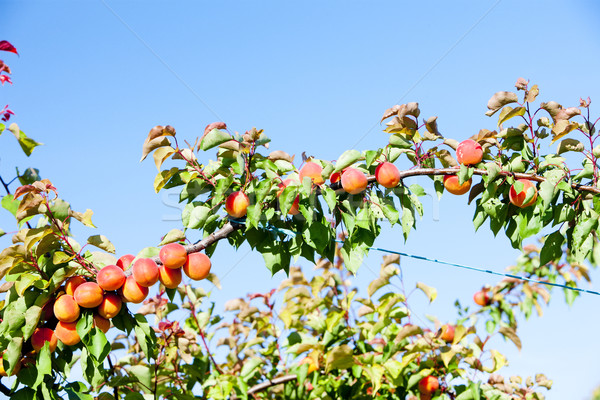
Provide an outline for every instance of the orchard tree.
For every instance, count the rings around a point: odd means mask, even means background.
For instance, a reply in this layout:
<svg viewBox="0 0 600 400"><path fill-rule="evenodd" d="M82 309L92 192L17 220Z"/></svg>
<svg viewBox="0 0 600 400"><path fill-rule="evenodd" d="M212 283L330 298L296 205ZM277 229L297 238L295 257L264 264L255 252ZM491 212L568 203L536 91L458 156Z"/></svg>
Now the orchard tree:
<svg viewBox="0 0 600 400"><path fill-rule="evenodd" d="M588 266L596 266L600 253L596 234L600 205L595 120L591 119L589 98L568 109L553 101L537 103L538 87L520 78L514 92L498 92L488 101L489 117L498 113L497 130L483 130L462 142L440 135L436 116L421 120L418 103L399 104L385 111L381 122L386 121L381 147L364 151L346 150L335 161L303 156L297 168L294 157L281 150L269 150L270 140L262 130L253 128L242 134L230 132L224 122L209 123L200 139L183 141L171 126L154 126L143 143L142 160L151 154L159 172L154 181L154 190L177 189L183 204L182 228L167 232L158 245L140 249L139 254L115 256L116 250L107 237L94 233L82 244L71 235L71 224L79 223L93 229L92 210L74 211L48 179L41 179L37 170L17 171L18 188L3 180L2 206L14 215L17 229L0 257L3 300L0 306L0 375L11 376L0 389L13 399L143 399L148 398L205 399L541 399L552 383L542 373L528 378L501 376L508 359L492 347L499 336L521 347L516 317L540 314L550 299L552 286L562 286L569 304L577 296L582 279L589 281ZM405 291L397 254L383 257L379 276L368 285L367 294L358 292L351 280L384 226L389 225L407 237L424 211L419 199L426 191L420 184L404 185L404 178L415 176L431 179L437 194L467 195L474 208L473 222L476 229L487 221L495 235L502 231L522 254L505 278L495 284L474 289L474 305L457 305L456 318L435 320L433 330L416 318L409 302L413 290ZM271 291L229 300L220 313L193 281L207 279L220 287L217 275L211 274L211 256L221 241L236 248L245 243L262 254L265 266L274 274L282 269L288 277ZM13 125L9 127L28 156L38 144ZM416 288L434 302L437 290L420 281ZM563 155L567 151L579 156L582 168L569 167ZM541 247L521 245L524 239L540 234ZM204 239L192 244L185 239L190 231L201 231ZM295 264L299 261L317 268L312 277ZM547 142L556 144L554 153L542 154Z"/></svg>

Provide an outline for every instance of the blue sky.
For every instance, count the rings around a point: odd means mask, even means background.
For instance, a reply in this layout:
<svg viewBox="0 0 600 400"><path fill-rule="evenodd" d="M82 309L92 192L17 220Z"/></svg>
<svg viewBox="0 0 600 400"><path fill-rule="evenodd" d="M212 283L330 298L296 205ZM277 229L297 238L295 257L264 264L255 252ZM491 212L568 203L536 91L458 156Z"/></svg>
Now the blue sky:
<svg viewBox="0 0 600 400"><path fill-rule="evenodd" d="M299 157L303 151L322 159L335 159L347 148L367 149L383 146L387 138L378 123L384 110L395 104L419 101L423 118L437 114L440 130L445 136L463 140L482 128L495 129L495 120L484 116L487 101L496 90L512 90L518 76L540 85L540 100L555 100L567 106L577 105L579 98L600 94L597 66L599 59L599 6L594 1L477 1L432 2L356 1L263 2L67 1L3 1L2 38L15 44L21 56L1 55L12 69L14 85L1 87L3 104L8 103L17 114L14 119L28 135L46 144L26 160L10 137L0 136L0 175L10 179L15 167L37 166L76 210L93 209L97 231L77 230L81 242L87 235L102 233L111 239L119 254L134 253L147 246L157 244L164 233L179 225L173 199L166 193L156 195L151 187L156 170L151 160L139 164L142 143L152 126L170 124L176 128L178 136L193 141L209 123L222 119L234 132L261 127L272 138L271 149L282 149ZM502 347L512 364L503 374L532 375L541 371L556 381L548 399L587 398L600 381L597 374L600 350L596 344L598 296L584 296L568 309L558 292L543 317L520 324L523 348L519 354L509 345ZM405 244L398 229L387 229L377 242L378 246L501 271L518 256L503 236L496 238L485 228L475 233L471 222L473 211L464 198L447 195L440 202L426 201L424 218ZM415 308L421 312L452 320L454 298L467 303L482 284L495 281L494 277L411 260L401 260L407 287L420 280L438 288L439 298L431 305L415 296ZM243 248L236 252L222 243L213 259L214 270L223 280L223 290L213 294L216 302L277 286L284 276L270 277L259 255ZM357 285L369 281L379 269L380 254L372 253L357 276ZM0 227L9 231L10 219L0 213ZM7 237L0 239L3 248L8 243Z"/></svg>

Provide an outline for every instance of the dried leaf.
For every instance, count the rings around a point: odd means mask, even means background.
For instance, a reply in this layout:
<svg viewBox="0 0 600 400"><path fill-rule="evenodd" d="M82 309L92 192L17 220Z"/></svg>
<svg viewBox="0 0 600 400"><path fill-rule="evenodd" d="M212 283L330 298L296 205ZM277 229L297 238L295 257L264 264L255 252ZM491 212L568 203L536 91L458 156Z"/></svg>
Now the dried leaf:
<svg viewBox="0 0 600 400"><path fill-rule="evenodd" d="M453 167L458 166L457 162L448 150L442 149L443 150L438 150L435 154L442 164L444 168L449 168Z"/></svg>
<svg viewBox="0 0 600 400"><path fill-rule="evenodd" d="M293 163L295 156L291 156L287 153L283 151L279 150L278 150L271 152L268 157L269 160L273 161L280 160L284 160L288 162Z"/></svg>
<svg viewBox="0 0 600 400"><path fill-rule="evenodd" d="M534 85L527 93L525 97L525 101L530 103L534 101L536 101L535 100L539 93L538 85Z"/></svg>
<svg viewBox="0 0 600 400"><path fill-rule="evenodd" d="M489 110L486 114L487 116L491 116L504 106L511 103L518 102L518 96L513 92L502 91L496 93L492 96L488 102L487 106Z"/></svg>
<svg viewBox="0 0 600 400"><path fill-rule="evenodd" d="M143 146L142 156L140 162L144 160L150 152L157 149L161 147L167 147L165 146L171 147L170 140L166 137L158 137L148 141L146 141Z"/></svg>
<svg viewBox="0 0 600 400"><path fill-rule="evenodd" d="M557 150L557 154L562 154L562 153L570 151L575 152L582 152L585 148L583 144L578 140L570 138L569 138L562 140L559 144Z"/></svg>
<svg viewBox="0 0 600 400"><path fill-rule="evenodd" d="M204 133L202 137L203 138L211 131L214 129L221 129L226 130L227 128L226 123L222 122L213 122L205 127Z"/></svg>
<svg viewBox="0 0 600 400"><path fill-rule="evenodd" d="M559 139L565 136L572 131L576 129L579 125L576 123L572 123L567 120L562 119L557 121L552 129L553 137L551 143L553 143Z"/></svg>
<svg viewBox="0 0 600 400"><path fill-rule="evenodd" d="M507 338L513 342L520 351L522 347L522 346L520 338L517 336L516 332L513 328L507 327L502 327L497 331L501 334L506 338Z"/></svg>

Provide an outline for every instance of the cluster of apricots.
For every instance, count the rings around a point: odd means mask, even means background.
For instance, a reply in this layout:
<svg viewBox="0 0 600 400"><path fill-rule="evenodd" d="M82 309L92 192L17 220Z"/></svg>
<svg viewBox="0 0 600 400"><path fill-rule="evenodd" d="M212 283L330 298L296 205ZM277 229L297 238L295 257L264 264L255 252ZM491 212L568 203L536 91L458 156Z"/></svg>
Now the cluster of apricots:
<svg viewBox="0 0 600 400"><path fill-rule="evenodd" d="M111 325L110 319L119 314L124 302L140 303L147 297L150 287L160 281L166 288L173 289L179 286L182 280L182 272L195 281L206 278L210 272L211 264L209 257L202 253L188 253L183 245L176 243L171 243L162 247L159 252L160 266L150 258L139 258L133 262L136 256L126 255L119 258L115 265L108 265L99 270L94 281L85 276L74 276L69 278L51 307L46 307L58 321L54 330L48 327L38 327L31 336L31 344L34 351L38 351L49 341L50 350L54 351L59 339L64 345L71 346L80 343L80 336L75 329L81 313L81 308L94 310L94 325L106 333ZM46 321L51 319L52 315L45 316Z"/></svg>
<svg viewBox="0 0 600 400"><path fill-rule="evenodd" d="M518 179L511 187L509 194L509 199L512 204L520 208L524 208L534 204L537 198L537 190L534 183L526 179ZM475 165L481 162L483 158L483 150L481 145L473 140L467 139L458 145L456 151L457 160L459 164L470 166ZM466 193L471 189L472 179L468 180L459 185L459 179L457 175L445 175L443 181L445 189L449 192L456 195L461 195Z"/></svg>
<svg viewBox="0 0 600 400"><path fill-rule="evenodd" d="M342 189L350 194L357 194L362 192L368 187L368 179L366 174L356 168L349 167L340 172L331 173L330 180L331 183L341 182ZM277 195L278 198L286 187L292 185L298 186L306 176L316 185L323 185L325 181L322 176L323 169L321 165L313 161L309 161L299 170L299 181L292 179L285 179L279 185L279 189ZM383 162L376 167L375 174L376 181L381 185L387 188L392 188L397 186L400 181L400 173L397 167L393 164L389 162ZM230 194L226 200L225 209L229 216L233 218L240 218L246 215L247 208L249 205L249 198L243 191L237 191ZM299 196L297 196L288 212L291 216L299 213Z"/></svg>

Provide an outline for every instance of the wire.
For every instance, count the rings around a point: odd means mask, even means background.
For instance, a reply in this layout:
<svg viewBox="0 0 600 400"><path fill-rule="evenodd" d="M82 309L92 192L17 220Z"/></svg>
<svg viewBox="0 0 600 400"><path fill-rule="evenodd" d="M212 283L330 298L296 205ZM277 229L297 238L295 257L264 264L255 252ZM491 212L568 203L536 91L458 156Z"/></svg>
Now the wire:
<svg viewBox="0 0 600 400"><path fill-rule="evenodd" d="M566 285L544 281L507 273L502 273L486 269L463 265L445 261L412 254L374 247L369 247L368 250L373 250L391 254L394 254L415 259L469 270L476 271L509 278L561 288L582 293L585 293L600 296L600 292L591 290L583 289ZM281 229L271 225L264 227L268 230L283 234L289 236L296 236L300 233L287 229ZM230 218L231 221L242 224L246 221ZM344 243L342 240L335 240L335 242Z"/></svg>

